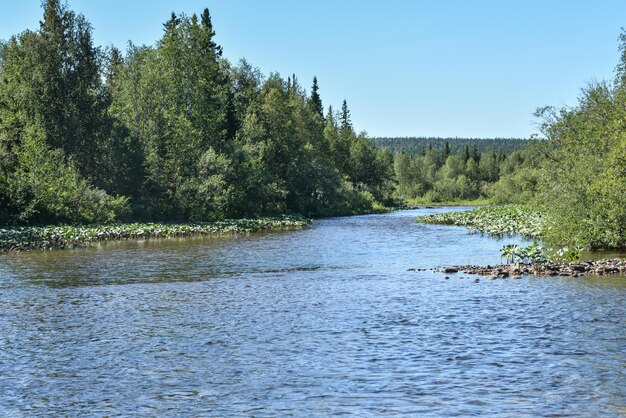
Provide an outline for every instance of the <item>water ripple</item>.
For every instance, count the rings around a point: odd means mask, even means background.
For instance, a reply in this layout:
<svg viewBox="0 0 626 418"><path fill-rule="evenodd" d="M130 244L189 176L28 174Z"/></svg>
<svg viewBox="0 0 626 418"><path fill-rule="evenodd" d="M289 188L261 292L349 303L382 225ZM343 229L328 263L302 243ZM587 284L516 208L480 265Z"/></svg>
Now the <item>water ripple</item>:
<svg viewBox="0 0 626 418"><path fill-rule="evenodd" d="M0 265L0 411L2 416L106 415L111 416L305 416L353 415L360 416L622 416L626 414L626 281L623 277L585 278L530 278L514 281L445 280L439 273L405 271L409 268L428 268L441 265L497 262L503 242L471 234L459 228L415 224L416 210L391 214L320 220L304 231L227 238L117 243L84 250L3 255Z"/></svg>

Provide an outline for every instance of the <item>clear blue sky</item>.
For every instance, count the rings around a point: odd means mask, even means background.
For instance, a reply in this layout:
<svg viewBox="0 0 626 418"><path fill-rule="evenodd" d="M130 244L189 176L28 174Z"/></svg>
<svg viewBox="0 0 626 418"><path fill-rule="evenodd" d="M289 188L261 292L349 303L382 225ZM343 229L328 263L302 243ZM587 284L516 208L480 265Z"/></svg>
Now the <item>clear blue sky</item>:
<svg viewBox="0 0 626 418"><path fill-rule="evenodd" d="M313 76L317 75L324 104L338 107L346 97L356 128L375 136L422 136L523 137L535 132L532 114L537 107L544 105L573 105L586 82L611 78L618 59L618 37L621 26L626 26L626 1L508 1L392 0L388 1L344 0L291 1L281 0L180 0L176 1L100 0L68 0L72 9L85 15L93 26L96 43L124 48L129 39L138 44L152 44L162 35L162 25L171 12L200 13L204 7L209 7L217 34L216 39L229 60L236 62L243 57L267 74L274 70L285 76L294 73L308 90ZM28 28L35 29L41 16L40 0L3 1L0 17L0 40Z"/></svg>

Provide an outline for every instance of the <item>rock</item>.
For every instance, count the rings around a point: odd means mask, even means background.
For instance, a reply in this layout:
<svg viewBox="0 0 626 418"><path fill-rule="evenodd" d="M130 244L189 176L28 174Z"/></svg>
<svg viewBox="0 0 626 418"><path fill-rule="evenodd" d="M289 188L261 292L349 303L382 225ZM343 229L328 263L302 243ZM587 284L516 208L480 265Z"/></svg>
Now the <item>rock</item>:
<svg viewBox="0 0 626 418"><path fill-rule="evenodd" d="M607 260L599 260L591 262L575 263L566 263L568 262L548 264L506 265L487 266L483 267L474 265L456 266L453 267L430 269L438 272L451 273L455 273L460 272L465 273L469 277L461 276L460 278L470 278L469 275L476 275L484 276L489 279L506 278L510 278L519 279L526 275L543 276L571 276L576 277L587 276L591 274L601 275L618 274L626 274L626 260L617 259L613 260Z"/></svg>

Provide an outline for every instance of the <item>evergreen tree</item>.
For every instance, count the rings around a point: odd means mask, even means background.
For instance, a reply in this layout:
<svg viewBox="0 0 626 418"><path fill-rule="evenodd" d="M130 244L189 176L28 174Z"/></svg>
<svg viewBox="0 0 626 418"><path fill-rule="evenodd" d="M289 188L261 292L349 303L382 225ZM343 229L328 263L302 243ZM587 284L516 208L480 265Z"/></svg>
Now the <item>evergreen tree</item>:
<svg viewBox="0 0 626 418"><path fill-rule="evenodd" d="M205 45L206 50L202 52L213 54L215 58L221 57L222 53L222 47L216 44L213 40L215 33L208 8L205 8L202 13L201 18L201 25L208 41Z"/></svg>
<svg viewBox="0 0 626 418"><path fill-rule="evenodd" d="M477 145L474 144L472 149L472 153L471 156L477 163L480 162L481 156L480 152L478 150Z"/></svg>
<svg viewBox="0 0 626 418"><path fill-rule="evenodd" d="M340 122L340 126L341 130L346 132L351 131L352 131L352 124L348 107L347 102L346 100L343 100L341 112Z"/></svg>
<svg viewBox="0 0 626 418"><path fill-rule="evenodd" d="M471 156L470 153L469 145L465 145L464 149L463 147L462 159L465 165Z"/></svg>
<svg viewBox="0 0 626 418"><path fill-rule="evenodd" d="M311 107L319 116L323 118L323 106L321 98L319 94L319 90L317 78L314 76L313 81L312 92L309 101Z"/></svg>

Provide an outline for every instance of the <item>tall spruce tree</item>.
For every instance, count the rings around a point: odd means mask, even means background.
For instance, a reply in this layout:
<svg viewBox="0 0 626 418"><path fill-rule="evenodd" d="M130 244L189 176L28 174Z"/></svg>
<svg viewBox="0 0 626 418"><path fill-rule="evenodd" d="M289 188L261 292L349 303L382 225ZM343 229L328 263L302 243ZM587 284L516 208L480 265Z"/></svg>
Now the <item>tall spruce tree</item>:
<svg viewBox="0 0 626 418"><path fill-rule="evenodd" d="M319 95L319 90L317 78L318 77L314 77L313 80L312 90L311 95L309 101L311 107L319 116L323 118L323 106L320 94Z"/></svg>
<svg viewBox="0 0 626 418"><path fill-rule="evenodd" d="M350 112L348 108L347 101L344 99L342 103L341 115L340 120L340 126L342 130L352 130L352 124L350 114Z"/></svg>

